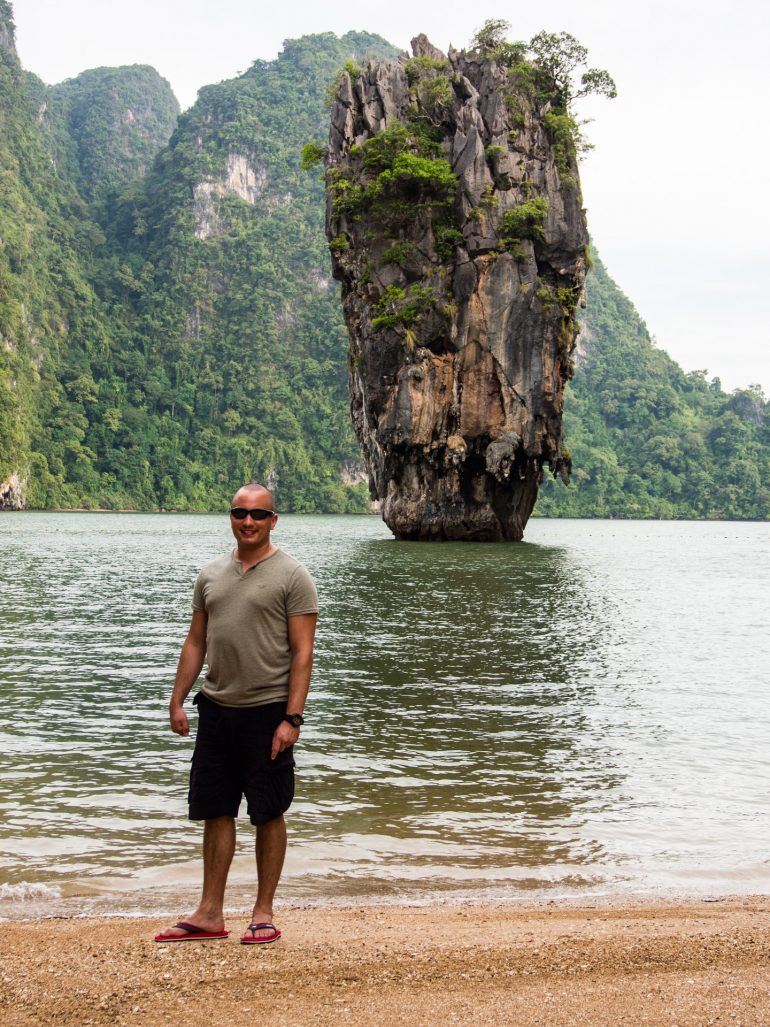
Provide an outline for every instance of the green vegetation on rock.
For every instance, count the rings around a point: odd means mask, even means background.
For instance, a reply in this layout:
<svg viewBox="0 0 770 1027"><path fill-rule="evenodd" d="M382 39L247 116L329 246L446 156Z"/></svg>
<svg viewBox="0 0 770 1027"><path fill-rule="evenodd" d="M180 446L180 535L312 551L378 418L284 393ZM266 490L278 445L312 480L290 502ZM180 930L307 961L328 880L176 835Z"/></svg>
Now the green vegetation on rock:
<svg viewBox="0 0 770 1027"><path fill-rule="evenodd" d="M490 56L509 70L509 78L514 88L505 96L506 104L517 128L523 129L527 117L521 103L522 96L539 105L549 104L550 108L545 115L546 123L555 151L555 161L563 185L576 185L569 169L574 160L592 148L583 131L583 123L575 114L575 102L586 95L602 95L612 99L617 96L617 90L613 79L605 69L587 68L588 50L568 32L555 33L539 32L528 42L506 40L505 35L511 25L500 19L490 19L477 31L471 46L486 56Z"/></svg>
<svg viewBox="0 0 770 1027"><path fill-rule="evenodd" d="M440 148L430 132L417 122L409 128L397 123L351 149L351 158L359 161L370 177L365 186L355 181L349 171L338 169L331 171L331 191L335 215L345 214L358 218L368 215L391 224L401 220L415 217L420 210L438 211L450 204L456 191L457 181L449 161L440 154Z"/></svg>
<svg viewBox="0 0 770 1027"><path fill-rule="evenodd" d="M377 331L383 328L390 328L400 325L407 328L415 323L422 313L434 308L438 300L430 288L420 283L415 283L405 290L393 285L387 287L384 294L377 304L376 309L378 313L372 322L372 328Z"/></svg>
<svg viewBox="0 0 770 1027"><path fill-rule="evenodd" d="M548 212L548 200L543 197L535 197L521 203L518 207L506 212L501 221L501 239L509 249L517 242L527 238L532 240L543 237L543 225Z"/></svg>

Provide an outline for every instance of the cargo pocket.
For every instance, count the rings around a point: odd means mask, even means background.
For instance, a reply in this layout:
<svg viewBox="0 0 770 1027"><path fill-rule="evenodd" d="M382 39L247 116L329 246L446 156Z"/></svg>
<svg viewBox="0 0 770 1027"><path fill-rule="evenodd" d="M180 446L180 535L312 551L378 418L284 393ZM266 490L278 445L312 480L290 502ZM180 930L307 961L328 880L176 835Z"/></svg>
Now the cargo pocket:
<svg viewBox="0 0 770 1027"><path fill-rule="evenodd" d="M293 746L291 746L279 753L277 755L275 759L270 761L270 765L273 770L277 770L284 769L288 767L295 767L295 762L293 752Z"/></svg>
<svg viewBox="0 0 770 1027"><path fill-rule="evenodd" d="M246 795L248 812L251 823L258 826L279 817L287 811L293 801L294 793L294 774L293 765L289 764L264 773L252 779Z"/></svg>

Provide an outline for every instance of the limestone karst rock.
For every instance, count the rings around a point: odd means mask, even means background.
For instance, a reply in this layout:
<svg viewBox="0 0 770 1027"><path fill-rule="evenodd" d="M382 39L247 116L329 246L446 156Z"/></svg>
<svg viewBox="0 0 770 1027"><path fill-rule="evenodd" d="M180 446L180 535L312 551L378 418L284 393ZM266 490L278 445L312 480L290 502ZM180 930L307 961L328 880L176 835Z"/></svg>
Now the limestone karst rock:
<svg viewBox="0 0 770 1027"><path fill-rule="evenodd" d="M335 277L341 281L344 313L350 336L349 374L353 422L366 460L373 498L381 500L384 520L399 539L520 540L536 499L545 464L567 479L570 455L562 447L562 400L578 329L573 315L583 293L588 239L573 147L565 129L565 117L537 92L525 61L510 67L476 53L440 52L423 35L412 41L414 58L370 62L342 74L333 108L327 157L327 229Z"/></svg>

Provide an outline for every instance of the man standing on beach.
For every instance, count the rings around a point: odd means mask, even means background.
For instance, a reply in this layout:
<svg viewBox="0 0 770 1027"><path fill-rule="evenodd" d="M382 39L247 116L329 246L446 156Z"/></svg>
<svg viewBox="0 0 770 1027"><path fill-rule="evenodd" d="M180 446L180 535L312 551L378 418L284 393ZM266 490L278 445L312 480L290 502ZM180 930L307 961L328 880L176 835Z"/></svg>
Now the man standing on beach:
<svg viewBox="0 0 770 1027"><path fill-rule="evenodd" d="M285 857L286 835L284 815L294 795L293 745L299 737L310 680L318 606L315 586L305 567L272 544L270 534L278 519L270 490L251 482L234 493L229 521L237 546L233 552L204 565L195 583L192 622L181 652L169 708L171 730L186 737L190 727L182 705L207 660L209 673L194 700L200 715L190 775L189 819L204 821L202 898L194 914L155 937L156 942L170 942L227 937L223 916L224 891L235 846L235 817L244 794L251 822L256 826L256 856L258 891L251 922L240 942L257 945L277 940L281 933L273 924L273 901Z"/></svg>

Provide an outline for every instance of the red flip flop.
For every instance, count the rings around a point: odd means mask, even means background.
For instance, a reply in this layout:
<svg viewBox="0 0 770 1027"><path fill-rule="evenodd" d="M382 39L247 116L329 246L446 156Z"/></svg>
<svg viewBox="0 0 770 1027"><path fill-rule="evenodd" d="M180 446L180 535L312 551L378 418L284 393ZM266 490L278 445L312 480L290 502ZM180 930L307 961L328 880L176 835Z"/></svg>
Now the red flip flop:
<svg viewBox="0 0 770 1027"><path fill-rule="evenodd" d="M266 923L252 923L247 927L247 932L251 932L250 938L245 935L241 938L241 943L246 945L271 943L278 940L281 936L281 931L276 928L272 923L264 922ZM273 934L265 937L256 937L256 930L265 930L267 929L272 930Z"/></svg>
<svg viewBox="0 0 770 1027"><path fill-rule="evenodd" d="M170 936L159 934L154 937L154 941L159 943L224 939L228 937L229 931L225 930L218 932L212 932L187 922L180 922L173 925L176 928L182 929L187 933L176 936Z"/></svg>

